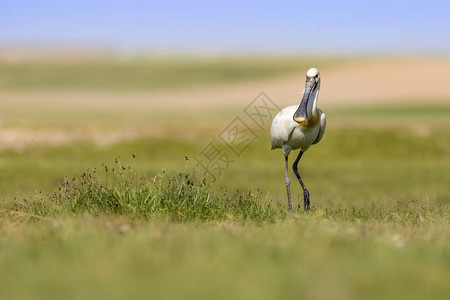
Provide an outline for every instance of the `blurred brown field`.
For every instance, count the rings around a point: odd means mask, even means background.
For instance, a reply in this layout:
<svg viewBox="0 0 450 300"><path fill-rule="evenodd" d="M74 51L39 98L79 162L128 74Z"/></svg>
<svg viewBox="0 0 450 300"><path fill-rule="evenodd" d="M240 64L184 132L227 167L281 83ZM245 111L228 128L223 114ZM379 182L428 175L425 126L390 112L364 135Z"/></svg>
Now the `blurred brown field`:
<svg viewBox="0 0 450 300"><path fill-rule="evenodd" d="M74 85L63 88L51 83L37 88L32 85L23 88L5 85L7 74L4 70L0 76L0 149L36 143L59 144L86 139L103 144L143 136L160 136L164 131L162 127L184 127L183 122L204 123L219 129L227 119L220 121L224 113L232 114L240 111L262 91L266 93L280 107L298 103L302 93L305 68L294 69L290 68L267 78L255 76L233 81L194 82L185 86L139 89L127 87L118 91L115 87L121 81L87 87ZM335 58L326 60L314 58L290 58L294 62L299 60L306 66L319 64L323 82L320 94L319 107L331 109L389 106L415 104L428 106L448 104L450 97L450 59L417 57L401 58ZM53 64L58 66L52 75L57 77L61 69L81 65L89 77L89 66L100 62L109 65L135 65L140 63L115 56L109 53L54 53L43 52L32 55L28 53L0 53L0 62L11 68L29 67ZM216 64L219 71L221 67L231 61L235 64L247 64L246 68L270 62L268 69L276 63L272 58L249 58L247 63L245 58L211 58L159 57L150 59L151 63L157 60L159 69L168 64L192 60L201 64ZM174 82L185 80L182 69L169 80ZM152 69L152 65L142 58L142 64ZM193 133L183 132L188 135Z"/></svg>

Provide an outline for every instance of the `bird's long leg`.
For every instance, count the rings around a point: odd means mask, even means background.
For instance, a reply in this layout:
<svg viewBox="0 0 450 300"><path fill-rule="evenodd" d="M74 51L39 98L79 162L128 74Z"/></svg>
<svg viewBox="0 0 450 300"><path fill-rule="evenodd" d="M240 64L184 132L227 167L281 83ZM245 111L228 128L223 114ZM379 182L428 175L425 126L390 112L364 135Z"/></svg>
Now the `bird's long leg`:
<svg viewBox="0 0 450 300"><path fill-rule="evenodd" d="M288 173L288 157L289 156L285 155L285 182L287 191L288 199L289 210L291 213L292 209L291 199L290 186L290 179Z"/></svg>
<svg viewBox="0 0 450 300"><path fill-rule="evenodd" d="M293 170L298 179L301 186L303 190L304 196L304 208L307 212L310 208L310 204L309 193L300 176L298 172L298 163L303 154L303 150L302 152L301 149L296 159L293 164Z"/></svg>

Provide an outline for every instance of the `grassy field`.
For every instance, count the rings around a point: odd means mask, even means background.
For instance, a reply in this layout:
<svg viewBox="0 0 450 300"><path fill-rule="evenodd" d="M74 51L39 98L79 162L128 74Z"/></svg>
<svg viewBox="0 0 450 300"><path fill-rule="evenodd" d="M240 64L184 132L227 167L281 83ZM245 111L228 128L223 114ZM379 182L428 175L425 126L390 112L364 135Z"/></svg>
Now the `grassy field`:
<svg viewBox="0 0 450 300"><path fill-rule="evenodd" d="M10 63L6 62L0 63L0 88L10 90L29 90L33 91L46 90L103 90L128 91L157 90L193 86L241 82L271 78L296 72L300 69L307 69L312 59L317 67L326 66L331 66L342 63L345 59L319 58L306 59L295 57L267 57L261 56L249 57L193 57L189 56L183 57L147 57L143 56L124 60L113 60L77 62L63 61L52 63L47 61Z"/></svg>
<svg viewBox="0 0 450 300"><path fill-rule="evenodd" d="M224 109L194 107L185 111L138 104L134 109L112 104L107 110L93 110L75 102L68 112L59 105L39 108L37 103L19 107L13 98L24 91L38 94L83 92L90 93L106 89L121 91L142 90L147 91L219 85L225 94L229 83L281 77L307 65L305 59L257 59L193 60L180 64L176 61L158 61L157 68L168 73L162 77L144 67L153 62L138 60L129 62L74 65L58 64L7 65L0 68L0 87L8 96L0 100L0 299L46 299L50 298L85 299L161 298L230 299L299 299L444 299L450 296L450 233L449 216L450 194L450 104L441 101L411 104L341 105L322 107L327 114L328 126L324 139L305 154L300 163L300 172L311 194L312 211L308 214L299 209L301 190L291 172L295 211L289 215L285 193L283 156L280 151L269 151L268 128L251 127L259 137L213 182L196 169L195 157L237 116L241 116L246 103ZM26 138L11 143L2 132L34 136L36 141L28 143ZM109 142L97 142L112 132L124 134ZM345 60L323 60L324 67L340 66ZM180 84L180 70L190 78ZM65 139L57 140L62 131Z"/></svg>

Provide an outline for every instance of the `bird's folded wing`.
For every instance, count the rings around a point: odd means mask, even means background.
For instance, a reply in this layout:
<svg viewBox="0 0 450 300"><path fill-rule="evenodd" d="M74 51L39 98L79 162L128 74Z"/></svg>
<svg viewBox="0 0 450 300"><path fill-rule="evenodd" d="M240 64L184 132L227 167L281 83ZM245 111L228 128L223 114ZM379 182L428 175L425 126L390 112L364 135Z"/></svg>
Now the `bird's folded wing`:
<svg viewBox="0 0 450 300"><path fill-rule="evenodd" d="M322 138L324 135L326 127L326 117L324 113L319 109L317 109L317 110L320 115L320 125L319 132L317 137L313 143L313 144L317 144Z"/></svg>

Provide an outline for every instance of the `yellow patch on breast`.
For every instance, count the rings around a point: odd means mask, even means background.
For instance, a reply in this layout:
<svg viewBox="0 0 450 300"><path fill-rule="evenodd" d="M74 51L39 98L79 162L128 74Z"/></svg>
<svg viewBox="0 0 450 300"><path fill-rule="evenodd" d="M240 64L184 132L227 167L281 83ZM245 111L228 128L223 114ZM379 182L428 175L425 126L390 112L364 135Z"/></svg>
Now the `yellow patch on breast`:
<svg viewBox="0 0 450 300"><path fill-rule="evenodd" d="M320 121L320 116L319 112L317 112L315 118L311 119L307 119L303 122L299 124L299 126L304 127L312 128L316 126Z"/></svg>
<svg viewBox="0 0 450 300"><path fill-rule="evenodd" d="M295 117L294 120L295 122L300 123L305 121L305 118L303 117Z"/></svg>

